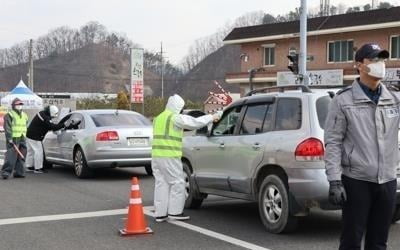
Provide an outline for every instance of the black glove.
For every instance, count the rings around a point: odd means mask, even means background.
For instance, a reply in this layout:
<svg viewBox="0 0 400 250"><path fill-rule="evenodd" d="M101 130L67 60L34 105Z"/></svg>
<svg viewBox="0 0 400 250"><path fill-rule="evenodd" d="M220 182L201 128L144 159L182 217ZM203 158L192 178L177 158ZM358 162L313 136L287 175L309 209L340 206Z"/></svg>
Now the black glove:
<svg viewBox="0 0 400 250"><path fill-rule="evenodd" d="M347 199L346 192L343 185L341 181L330 181L329 184L330 184L329 191L329 202L334 205L341 206L344 204Z"/></svg>
<svg viewBox="0 0 400 250"><path fill-rule="evenodd" d="M14 145L12 140L9 140L7 141L8 147L13 147Z"/></svg>

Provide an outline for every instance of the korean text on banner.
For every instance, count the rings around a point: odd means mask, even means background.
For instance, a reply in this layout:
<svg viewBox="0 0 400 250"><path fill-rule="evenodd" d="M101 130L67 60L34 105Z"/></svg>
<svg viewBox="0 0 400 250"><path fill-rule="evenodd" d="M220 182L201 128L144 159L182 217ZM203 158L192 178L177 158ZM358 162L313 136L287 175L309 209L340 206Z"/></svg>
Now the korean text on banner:
<svg viewBox="0 0 400 250"><path fill-rule="evenodd" d="M143 75L143 49L140 49L134 48L132 49L131 50L131 99L131 103L143 103L144 99Z"/></svg>

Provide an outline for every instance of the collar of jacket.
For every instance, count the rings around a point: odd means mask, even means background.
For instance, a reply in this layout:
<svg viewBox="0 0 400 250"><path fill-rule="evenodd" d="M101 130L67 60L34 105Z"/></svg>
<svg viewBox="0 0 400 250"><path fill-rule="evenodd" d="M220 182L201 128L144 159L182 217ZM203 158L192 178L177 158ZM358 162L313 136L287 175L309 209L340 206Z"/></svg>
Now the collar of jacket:
<svg viewBox="0 0 400 250"><path fill-rule="evenodd" d="M352 92L354 103L362 103L373 102L364 92L358 82L359 78L358 78L353 82L352 87ZM392 95L389 91L384 84L380 83L381 85L381 94L377 105L382 105L395 104L395 100L394 100Z"/></svg>

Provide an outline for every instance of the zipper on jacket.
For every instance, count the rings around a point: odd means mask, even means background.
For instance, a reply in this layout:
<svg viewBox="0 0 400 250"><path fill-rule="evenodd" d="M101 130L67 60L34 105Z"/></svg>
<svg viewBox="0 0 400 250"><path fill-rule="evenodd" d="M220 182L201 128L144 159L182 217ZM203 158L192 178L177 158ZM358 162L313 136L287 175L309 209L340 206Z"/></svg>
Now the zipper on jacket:
<svg viewBox="0 0 400 250"><path fill-rule="evenodd" d="M380 110L381 116L383 127L383 132L385 135L386 131L386 126L384 117L383 112L383 110Z"/></svg>

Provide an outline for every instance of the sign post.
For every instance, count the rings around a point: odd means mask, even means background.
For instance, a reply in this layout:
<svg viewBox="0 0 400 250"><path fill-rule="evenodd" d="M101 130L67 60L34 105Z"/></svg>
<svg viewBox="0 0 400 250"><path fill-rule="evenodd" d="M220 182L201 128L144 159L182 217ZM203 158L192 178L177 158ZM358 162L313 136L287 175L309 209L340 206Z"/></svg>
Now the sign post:
<svg viewBox="0 0 400 250"><path fill-rule="evenodd" d="M131 82L130 93L130 103L142 103L142 112L144 115L144 87L143 78L144 72L143 70L144 52L142 48L132 48L131 51Z"/></svg>

